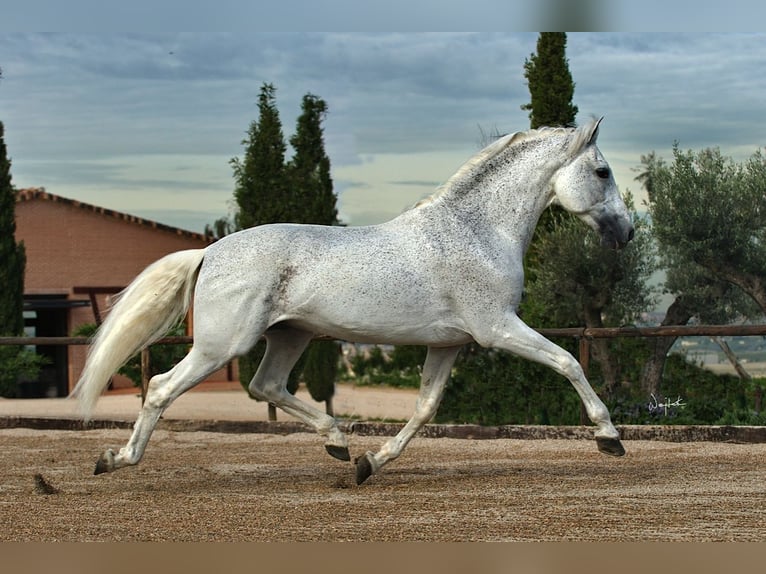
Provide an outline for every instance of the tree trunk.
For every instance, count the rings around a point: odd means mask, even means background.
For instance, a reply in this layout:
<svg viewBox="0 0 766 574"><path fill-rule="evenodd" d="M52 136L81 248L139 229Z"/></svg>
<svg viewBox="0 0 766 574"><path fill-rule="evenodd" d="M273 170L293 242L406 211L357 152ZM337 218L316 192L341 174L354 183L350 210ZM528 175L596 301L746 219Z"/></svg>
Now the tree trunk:
<svg viewBox="0 0 766 574"><path fill-rule="evenodd" d="M591 341L592 357L599 363L604 383L604 394L606 398L611 398L617 384L618 368L612 352L609 346L609 340L604 338L598 338Z"/></svg>
<svg viewBox="0 0 766 574"><path fill-rule="evenodd" d="M722 350L734 368L741 380L748 381L752 379L751 375L746 370L742 365L733 351L725 340L717 336L711 336L711 340L717 344Z"/></svg>
<svg viewBox="0 0 766 574"><path fill-rule="evenodd" d="M640 383L641 389L647 396L651 394L660 397L660 384L667 354L678 337L654 337L647 339L650 350L650 354L642 369ZM686 308L681 297L677 297L669 307L660 326L686 325L693 315Z"/></svg>
<svg viewBox="0 0 766 574"><path fill-rule="evenodd" d="M766 281L762 275L756 275L751 273L743 272L737 267L723 262L715 262L705 261L699 263L710 269L715 274L739 287L756 302L762 312L766 313Z"/></svg>
<svg viewBox="0 0 766 574"><path fill-rule="evenodd" d="M611 397L617 384L618 367L610 348L610 344L608 339L600 339L596 338L589 342L593 358L599 363L604 383L604 393L607 398ZM593 328L599 328L603 327L603 322L601 319L601 308L593 307L587 307L584 311L584 316L586 327Z"/></svg>

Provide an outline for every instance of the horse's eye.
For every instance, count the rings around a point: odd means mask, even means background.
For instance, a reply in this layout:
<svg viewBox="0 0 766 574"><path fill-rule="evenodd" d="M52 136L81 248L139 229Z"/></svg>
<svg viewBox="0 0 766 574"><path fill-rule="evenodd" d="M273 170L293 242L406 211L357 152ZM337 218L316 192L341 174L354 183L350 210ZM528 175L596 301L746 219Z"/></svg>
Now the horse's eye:
<svg viewBox="0 0 766 574"><path fill-rule="evenodd" d="M601 167L596 169L596 174L599 178L603 179L607 179L609 176L610 172L608 168L604 167Z"/></svg>

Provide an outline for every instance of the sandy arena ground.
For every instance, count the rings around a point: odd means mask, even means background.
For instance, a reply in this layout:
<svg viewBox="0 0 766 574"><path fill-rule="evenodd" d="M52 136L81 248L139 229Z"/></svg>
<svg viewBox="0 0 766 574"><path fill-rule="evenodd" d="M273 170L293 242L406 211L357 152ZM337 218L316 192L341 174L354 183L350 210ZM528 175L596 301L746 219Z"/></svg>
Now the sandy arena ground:
<svg viewBox="0 0 766 574"><path fill-rule="evenodd" d="M618 460L598 453L592 440L471 440L416 438L401 457L361 486L355 485L353 464L333 460L324 451L321 437L306 432L287 435L155 431L141 465L93 477L94 461L104 448L122 446L130 435L128 430L45 431L20 428L0 430L0 541L562 541L766 541L765 444L673 443L654 441L625 441L628 455ZM384 438L350 436L352 457L378 447Z"/></svg>
<svg viewBox="0 0 766 574"><path fill-rule="evenodd" d="M170 420L195 420L264 421L268 419L268 404L250 399L237 383L215 383L210 385L203 385L178 397L164 413L163 418ZM358 386L350 384L337 384L333 403L336 416L348 419L405 421L412 415L418 393L417 389L396 389L388 387ZM0 399L0 416L79 418L77 400L57 398L23 399ZM127 392L107 393L100 398L93 413L93 419L134 421L141 408L141 399L136 390ZM302 385L295 396L324 411L324 403L316 403ZM278 410L278 421L293 421L297 420ZM216 390L223 387L227 390Z"/></svg>

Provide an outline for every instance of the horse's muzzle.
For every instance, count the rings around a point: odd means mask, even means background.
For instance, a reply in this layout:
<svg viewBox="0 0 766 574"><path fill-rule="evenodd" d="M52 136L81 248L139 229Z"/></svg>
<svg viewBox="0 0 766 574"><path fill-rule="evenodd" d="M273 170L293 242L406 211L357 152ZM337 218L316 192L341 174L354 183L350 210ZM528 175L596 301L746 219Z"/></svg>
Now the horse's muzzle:
<svg viewBox="0 0 766 574"><path fill-rule="evenodd" d="M620 225L620 222L616 220L610 220L604 224L600 224L600 230L603 246L616 250L622 250L634 237L635 231L632 224L624 225Z"/></svg>

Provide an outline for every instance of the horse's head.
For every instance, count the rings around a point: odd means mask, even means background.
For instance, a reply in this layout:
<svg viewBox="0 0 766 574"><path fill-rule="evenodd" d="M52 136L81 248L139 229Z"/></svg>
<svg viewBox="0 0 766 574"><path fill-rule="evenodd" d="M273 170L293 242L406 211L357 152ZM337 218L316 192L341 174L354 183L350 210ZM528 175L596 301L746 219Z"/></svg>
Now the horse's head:
<svg viewBox="0 0 766 574"><path fill-rule="evenodd" d="M603 245L617 249L624 247L633 238L634 229L630 215L620 194L609 166L596 145L600 120L595 120L577 129L570 144L570 160L555 173L553 180L554 202L559 204L568 211L576 215L592 228L601 234Z"/></svg>

